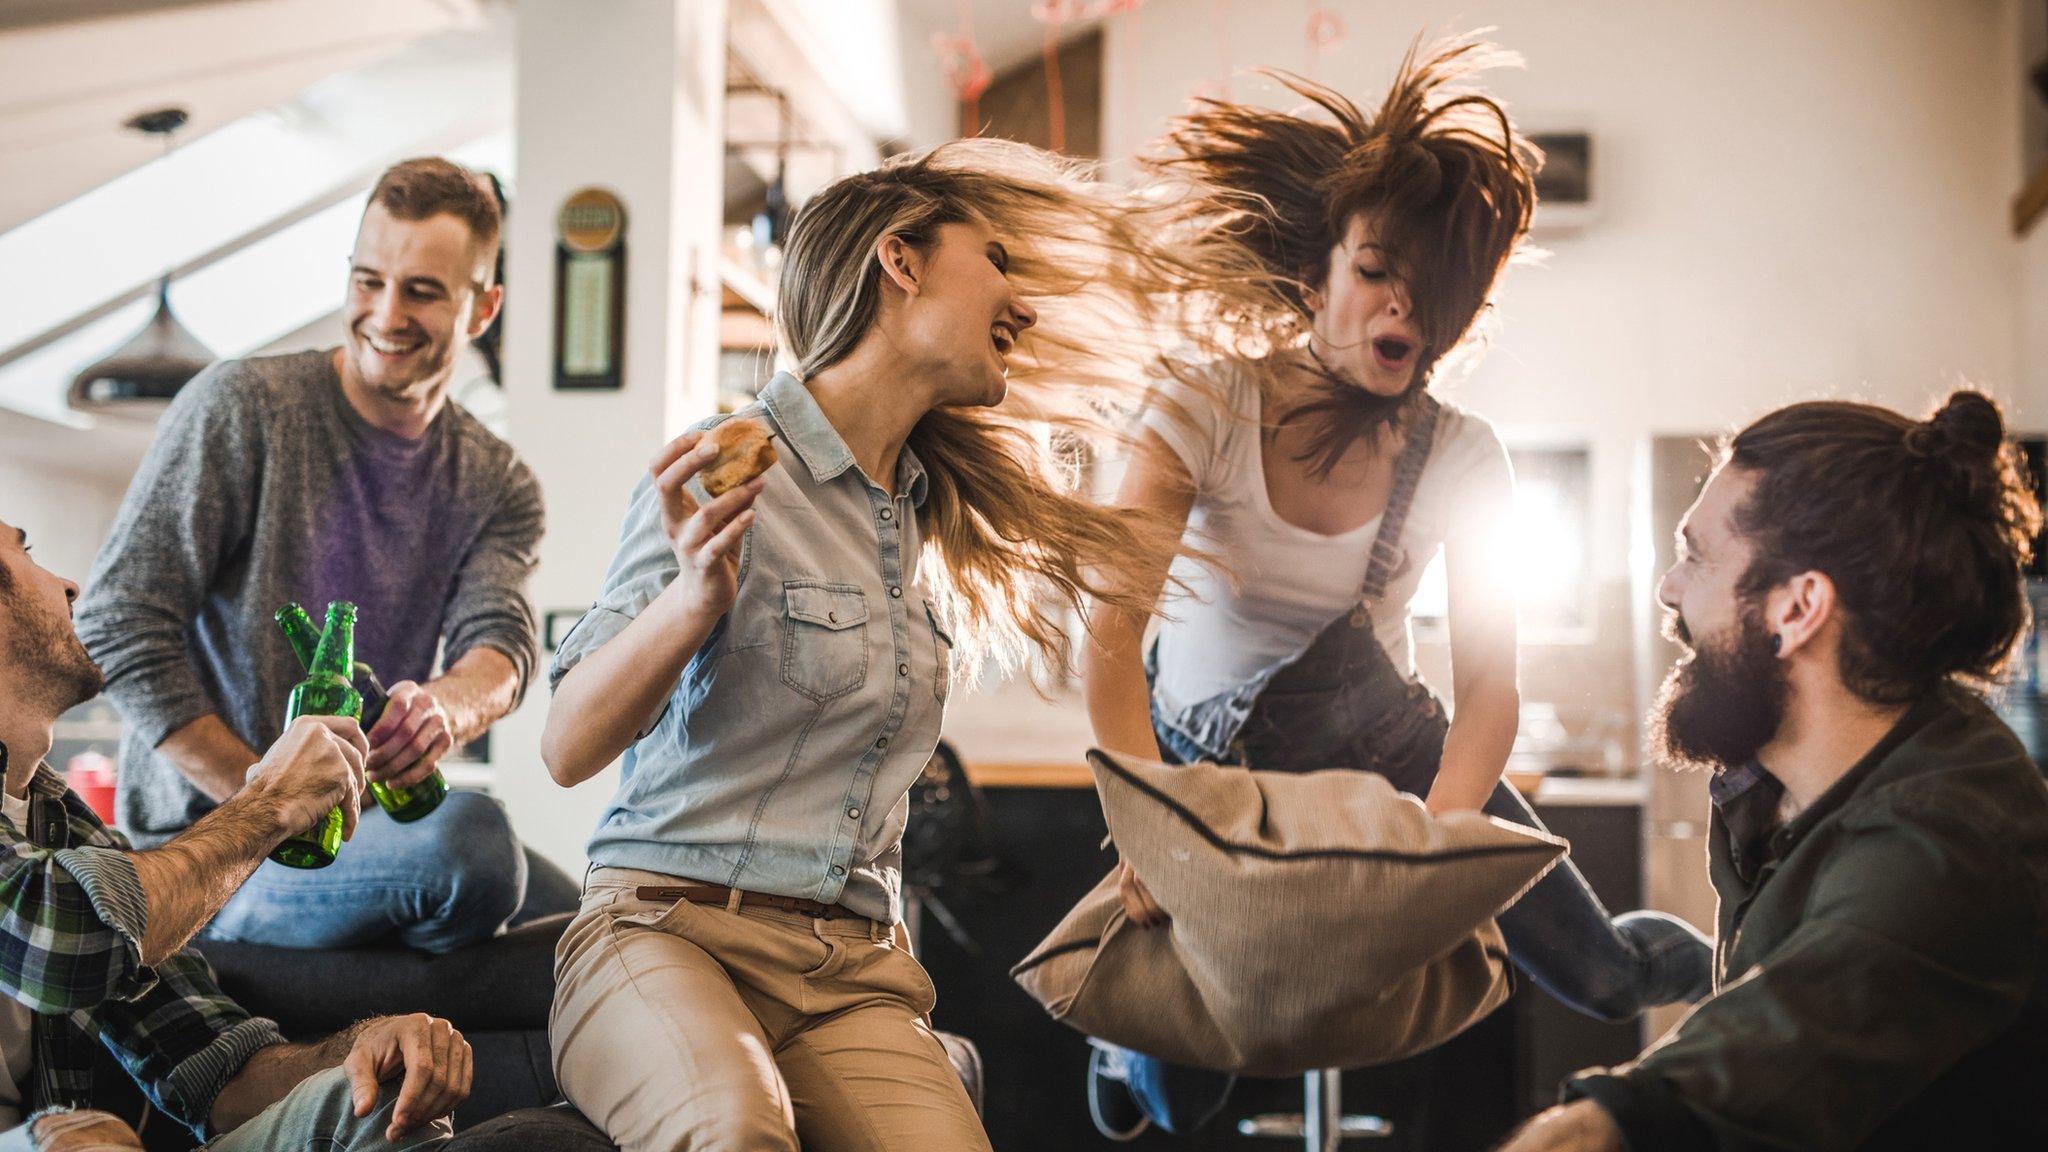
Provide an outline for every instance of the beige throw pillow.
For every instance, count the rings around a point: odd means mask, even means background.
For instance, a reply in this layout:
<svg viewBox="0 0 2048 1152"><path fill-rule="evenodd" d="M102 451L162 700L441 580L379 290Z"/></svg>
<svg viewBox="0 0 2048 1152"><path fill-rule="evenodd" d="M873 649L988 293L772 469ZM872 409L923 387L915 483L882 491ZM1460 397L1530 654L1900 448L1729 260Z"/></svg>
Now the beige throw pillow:
<svg viewBox="0 0 2048 1152"><path fill-rule="evenodd" d="M1089 753L1112 839L1172 920L1165 926L1139 927L1125 920L1112 871L1011 974L1054 1016L1084 1033L1178 1063L1264 1077L1383 1063L1434 1047L1484 1017L1509 995L1505 947L1493 918L1564 857L1565 841L1475 812L1437 817L1376 774L1342 769L1291 775L1206 764L1171 766L1096 752Z"/></svg>

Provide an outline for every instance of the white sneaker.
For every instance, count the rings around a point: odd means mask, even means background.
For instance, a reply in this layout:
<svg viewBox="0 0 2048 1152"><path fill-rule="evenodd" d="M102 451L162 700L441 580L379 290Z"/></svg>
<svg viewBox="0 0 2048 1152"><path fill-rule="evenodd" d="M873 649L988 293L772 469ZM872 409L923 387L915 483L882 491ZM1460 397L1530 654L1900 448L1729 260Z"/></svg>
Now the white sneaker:
<svg viewBox="0 0 2048 1152"><path fill-rule="evenodd" d="M1128 1052L1124 1049L1090 1038L1091 1051L1087 1084L1087 1101L1091 1121L1100 1134L1113 1142L1129 1142L1150 1128L1151 1122L1131 1091L1128 1082Z"/></svg>

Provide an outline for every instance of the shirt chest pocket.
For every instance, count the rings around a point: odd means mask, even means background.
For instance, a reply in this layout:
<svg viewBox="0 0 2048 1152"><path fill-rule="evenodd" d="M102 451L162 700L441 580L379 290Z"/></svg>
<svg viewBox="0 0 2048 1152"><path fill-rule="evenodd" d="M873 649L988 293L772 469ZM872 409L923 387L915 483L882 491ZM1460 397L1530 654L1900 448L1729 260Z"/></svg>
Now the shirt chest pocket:
<svg viewBox="0 0 2048 1152"><path fill-rule="evenodd" d="M789 687L812 700L823 702L857 690L865 681L869 661L864 628L869 615L864 592L859 586L811 581L785 581L784 586L785 615L782 624L782 679Z"/></svg>

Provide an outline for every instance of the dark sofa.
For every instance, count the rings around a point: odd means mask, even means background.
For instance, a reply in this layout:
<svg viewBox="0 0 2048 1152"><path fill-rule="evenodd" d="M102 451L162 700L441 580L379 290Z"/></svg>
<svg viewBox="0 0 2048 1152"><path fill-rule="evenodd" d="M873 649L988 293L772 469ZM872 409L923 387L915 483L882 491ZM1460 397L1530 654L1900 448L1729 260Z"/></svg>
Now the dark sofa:
<svg viewBox="0 0 2048 1152"><path fill-rule="evenodd" d="M394 945L318 952L203 940L196 944L216 969L222 988L253 1013L275 1019L290 1040L314 1040L371 1015L425 1012L450 1019L470 1043L475 1055L474 1091L454 1116L458 1133L451 1152L615 1152L603 1134L561 1100L553 1077L547 1033L555 945L572 916L563 913L526 923L489 942L437 957ZM105 1090L99 1105L130 1119L145 1115L140 1093L108 1057L95 1086ZM970 1041L940 1034L978 1109L982 1104L981 1059ZM150 1152L189 1152L195 1142L179 1127L154 1116L141 1130Z"/></svg>

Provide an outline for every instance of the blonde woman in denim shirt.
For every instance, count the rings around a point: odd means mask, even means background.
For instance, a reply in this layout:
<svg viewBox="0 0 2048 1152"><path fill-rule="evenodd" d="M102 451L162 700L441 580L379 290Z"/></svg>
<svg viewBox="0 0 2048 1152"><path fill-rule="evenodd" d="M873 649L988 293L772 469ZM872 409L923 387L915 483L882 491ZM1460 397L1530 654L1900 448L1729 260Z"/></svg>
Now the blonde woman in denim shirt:
<svg viewBox="0 0 2048 1152"><path fill-rule="evenodd" d="M1053 458L1045 425L1088 433L1114 391L1141 379L1142 334L1163 329L1154 303L1230 291L1227 243L1207 248L1172 203L1089 182L1035 148L987 140L959 142L842 181L813 198L794 221L779 289L778 335L789 363L746 413L771 427L782 462L751 483L710 500L690 480L714 454L694 428L666 447L635 490L601 597L558 651L542 754L556 782L573 787L623 754L622 782L591 841L583 910L559 946L552 1036L557 1076L566 1096L625 1149L867 1150L989 1147L970 1102L926 1020L936 993L901 934L900 856L907 790L935 748L954 667L1067 658L1058 616L1088 595L1123 602L1088 575L1135 551L1174 546L1163 526L1082 500Z"/></svg>

